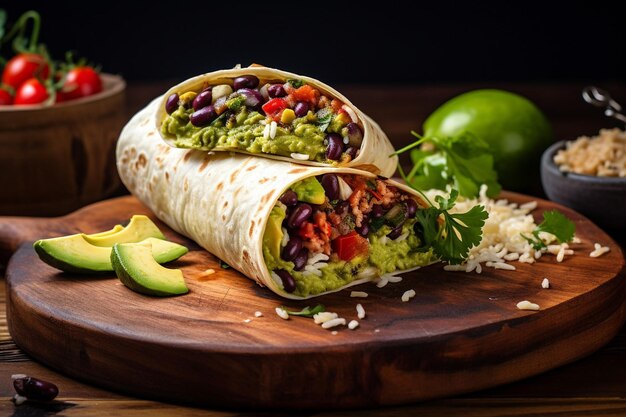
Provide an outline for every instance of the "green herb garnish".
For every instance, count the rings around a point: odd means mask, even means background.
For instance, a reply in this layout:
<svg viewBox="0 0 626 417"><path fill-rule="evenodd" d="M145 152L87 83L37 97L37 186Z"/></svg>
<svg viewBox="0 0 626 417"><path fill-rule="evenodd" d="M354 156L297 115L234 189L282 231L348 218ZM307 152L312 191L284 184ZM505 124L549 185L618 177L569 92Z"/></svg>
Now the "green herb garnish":
<svg viewBox="0 0 626 417"><path fill-rule="evenodd" d="M332 120L332 112L328 111L320 110L318 113L317 118L318 116L317 124L318 122L318 128L321 132L325 132Z"/></svg>
<svg viewBox="0 0 626 417"><path fill-rule="evenodd" d="M296 89L301 87L305 84L303 80L297 79L290 79L286 81L292 86L292 87Z"/></svg>
<svg viewBox="0 0 626 417"><path fill-rule="evenodd" d="M532 246L536 250L540 250L547 247L546 243L538 236L542 232L546 232L554 235L559 243L569 242L573 239L575 231L575 224L560 212L556 210L551 210L543 213L543 220L532 232L532 237L525 236L524 234L521 234Z"/></svg>
<svg viewBox="0 0 626 417"><path fill-rule="evenodd" d="M452 264L460 264L467 258L470 248L481 243L482 235L482 227L488 215L483 206L475 206L467 212L451 214L449 210L453 207L459 192L453 188L448 199L438 195L435 199L439 207L432 206L428 208L418 210L416 216L421 227L419 230L423 244L432 247L435 254L442 260Z"/></svg>
<svg viewBox="0 0 626 417"><path fill-rule="evenodd" d="M296 316L307 317L312 318L314 315L325 311L325 305L319 304L312 308L308 306L299 311L295 311L289 310L283 306L280 307L289 315Z"/></svg>
<svg viewBox="0 0 626 417"><path fill-rule="evenodd" d="M501 188L497 181L497 173L493 167L494 161L492 153L487 143L469 132L463 132L455 136L442 138L430 137L423 137L412 130L412 135L419 139L415 142L397 151L393 155L397 155L412 149L411 158L414 166L404 180L416 189L436 189L445 190L448 185L457 189L462 196L470 198L478 196L481 184L486 184L488 188L487 196L494 197L499 193ZM433 150L413 149L428 142L433 145Z"/></svg>
<svg viewBox="0 0 626 417"><path fill-rule="evenodd" d="M219 262L221 268L223 269L227 269L231 268L230 265L229 265L220 259Z"/></svg>

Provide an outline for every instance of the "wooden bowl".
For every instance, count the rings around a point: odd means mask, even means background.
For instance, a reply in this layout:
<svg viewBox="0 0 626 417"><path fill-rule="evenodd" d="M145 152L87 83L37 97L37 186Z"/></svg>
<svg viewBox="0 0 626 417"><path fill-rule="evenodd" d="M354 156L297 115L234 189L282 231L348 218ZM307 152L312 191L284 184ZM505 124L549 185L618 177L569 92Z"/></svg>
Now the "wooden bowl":
<svg viewBox="0 0 626 417"><path fill-rule="evenodd" d="M548 148L543 154L541 164L541 175L543 188L549 199L569 207L583 214L605 230L609 234L613 236L619 236L626 232L626 178L612 177L602 177L565 172L561 172L553 159L558 150L562 149L566 146L566 141L560 141Z"/></svg>
<svg viewBox="0 0 626 417"><path fill-rule="evenodd" d="M47 107L35 106L0 106L0 183L2 187L0 194L0 215L51 216L65 214L85 205L114 195L121 187L115 164L115 143L126 120L125 109L125 82L120 76L101 74L104 89L99 94Z"/></svg>

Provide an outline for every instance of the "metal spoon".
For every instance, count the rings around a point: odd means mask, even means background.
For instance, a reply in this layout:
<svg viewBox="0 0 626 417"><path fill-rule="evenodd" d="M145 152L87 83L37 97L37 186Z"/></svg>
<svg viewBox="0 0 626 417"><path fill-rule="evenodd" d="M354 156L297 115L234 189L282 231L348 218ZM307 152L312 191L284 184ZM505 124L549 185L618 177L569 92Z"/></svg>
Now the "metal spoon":
<svg viewBox="0 0 626 417"><path fill-rule="evenodd" d="M588 103L598 107L604 108L604 112L605 116L614 118L626 123L626 116L620 112L622 112L622 106L613 99L607 91L594 86L588 86L582 89L582 98Z"/></svg>

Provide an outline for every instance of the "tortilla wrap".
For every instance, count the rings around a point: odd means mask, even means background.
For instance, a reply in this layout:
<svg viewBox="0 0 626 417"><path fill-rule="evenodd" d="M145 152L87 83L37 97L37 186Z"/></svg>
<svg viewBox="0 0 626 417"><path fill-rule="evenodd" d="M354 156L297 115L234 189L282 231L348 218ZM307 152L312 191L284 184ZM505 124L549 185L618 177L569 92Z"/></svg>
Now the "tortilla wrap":
<svg viewBox="0 0 626 417"><path fill-rule="evenodd" d="M259 78L262 83L268 81L284 81L294 79L299 79L316 88L326 95L339 100L354 111L363 129L363 138L359 155L354 159L346 163L339 163L332 166L341 167L352 167L388 177L393 175L397 167L398 156L388 157L395 151L390 141L379 125L357 108L343 95L331 87L315 79L308 77L262 66L252 66L252 67L223 70L213 72L191 78L173 87L162 96L156 109L156 118L154 122L160 135L160 128L167 115L165 108L166 101L171 94L189 91L200 91L207 85L213 85L227 83L232 84L232 80L236 77L244 75L253 75ZM252 155L291 162L295 159L284 156L261 153L252 153ZM306 161L298 160L296 163L315 166L329 166L329 164L310 160ZM249 154L245 151L231 148L225 148L217 146L212 151L231 151ZM164 137L165 142L172 146L176 140Z"/></svg>
<svg viewBox="0 0 626 417"><path fill-rule="evenodd" d="M177 232L192 239L202 247L259 284L286 298L297 299L307 298L285 292L271 276L265 263L262 246L263 237L268 218L279 197L292 184L309 177L327 173L347 173L373 178L378 178L370 173L349 168L314 167L226 152L207 152L172 148L163 143L158 133L155 122L156 109L161 103L160 97L135 115L123 129L117 147L117 165L120 176L129 191L153 211L155 215ZM404 185L384 179L390 184L413 196L420 205L427 206L417 193ZM334 291L379 278L374 276L354 281Z"/></svg>

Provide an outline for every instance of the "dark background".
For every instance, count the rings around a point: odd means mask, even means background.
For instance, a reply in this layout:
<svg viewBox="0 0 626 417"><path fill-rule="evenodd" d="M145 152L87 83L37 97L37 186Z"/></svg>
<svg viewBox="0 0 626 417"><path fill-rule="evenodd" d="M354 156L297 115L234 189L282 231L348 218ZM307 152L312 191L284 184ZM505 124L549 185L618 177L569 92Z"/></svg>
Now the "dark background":
<svg viewBox="0 0 626 417"><path fill-rule="evenodd" d="M405 4L392 1L371 2L375 7L355 3L335 1L295 2L195 2L166 0L159 2L43 2L11 1L1 6L9 12L9 21L15 21L23 11L33 8L41 12L43 23L41 38L55 58L60 59L68 49L75 50L108 72L120 74L130 81L175 80L210 71L254 62L312 76L331 83L413 83L559 81L591 82L624 80L626 55L626 27L623 14L606 2L565 2L561 5L533 2L409 2Z"/></svg>

